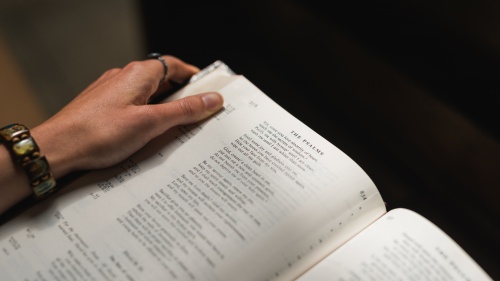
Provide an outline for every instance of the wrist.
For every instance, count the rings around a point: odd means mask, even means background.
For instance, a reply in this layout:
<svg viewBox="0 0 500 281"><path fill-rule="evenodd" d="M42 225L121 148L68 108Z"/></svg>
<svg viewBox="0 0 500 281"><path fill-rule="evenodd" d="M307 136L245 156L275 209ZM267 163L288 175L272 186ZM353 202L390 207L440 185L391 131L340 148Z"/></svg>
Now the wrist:
<svg viewBox="0 0 500 281"><path fill-rule="evenodd" d="M72 165L71 157L70 153L66 150L67 144L64 144L64 135L61 134L49 125L44 123L32 129L31 134L36 141L39 147L41 152L46 158L50 166L54 178L58 179L75 170Z"/></svg>
<svg viewBox="0 0 500 281"><path fill-rule="evenodd" d="M0 193L2 197L0 204L0 208L3 210L11 204L17 202L31 193L38 199L42 199L56 190L56 183L47 160L45 156L41 154L39 146L28 128L20 124L11 124L0 128L0 143L2 144L0 150L0 169L2 172L0 175Z"/></svg>

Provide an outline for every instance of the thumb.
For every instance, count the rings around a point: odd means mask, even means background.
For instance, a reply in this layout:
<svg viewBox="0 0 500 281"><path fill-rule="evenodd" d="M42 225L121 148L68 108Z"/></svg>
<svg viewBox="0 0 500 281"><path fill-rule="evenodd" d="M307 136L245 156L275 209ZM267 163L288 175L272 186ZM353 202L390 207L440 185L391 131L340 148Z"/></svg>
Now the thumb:
<svg viewBox="0 0 500 281"><path fill-rule="evenodd" d="M223 98L219 93L213 92L208 92L183 98L163 104L159 104L162 117L169 123L169 127L184 124L194 123L210 116L221 109L223 105Z"/></svg>

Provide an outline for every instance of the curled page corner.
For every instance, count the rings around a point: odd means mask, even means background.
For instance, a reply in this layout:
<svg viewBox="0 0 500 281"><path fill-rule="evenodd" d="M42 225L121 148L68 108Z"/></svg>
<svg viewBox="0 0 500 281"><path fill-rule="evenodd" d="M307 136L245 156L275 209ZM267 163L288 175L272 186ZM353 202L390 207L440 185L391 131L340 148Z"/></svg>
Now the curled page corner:
<svg viewBox="0 0 500 281"><path fill-rule="evenodd" d="M235 74L225 63L220 60L216 60L216 61L209 65L203 69L198 73L194 75L190 78L189 83L191 83L195 82L204 77L210 73L218 69L222 69L229 73L234 74Z"/></svg>

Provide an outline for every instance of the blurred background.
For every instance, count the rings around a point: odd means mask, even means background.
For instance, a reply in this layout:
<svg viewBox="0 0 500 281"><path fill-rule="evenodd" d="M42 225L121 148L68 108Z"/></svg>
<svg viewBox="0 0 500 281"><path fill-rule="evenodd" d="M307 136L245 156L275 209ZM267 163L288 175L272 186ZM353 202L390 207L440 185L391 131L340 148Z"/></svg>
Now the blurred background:
<svg viewBox="0 0 500 281"><path fill-rule="evenodd" d="M244 75L282 106L349 155L370 175L380 190L389 208L404 207L417 211L438 225L465 249L494 279L500 279L500 191L499 99L500 45L500 2L481 0L318 1L312 0L173 1L103 0L12 0L0 2L0 120L2 124L17 122L33 127L56 112L108 68L121 67L132 60L141 60L151 51L172 54L202 68L220 58L236 72Z"/></svg>

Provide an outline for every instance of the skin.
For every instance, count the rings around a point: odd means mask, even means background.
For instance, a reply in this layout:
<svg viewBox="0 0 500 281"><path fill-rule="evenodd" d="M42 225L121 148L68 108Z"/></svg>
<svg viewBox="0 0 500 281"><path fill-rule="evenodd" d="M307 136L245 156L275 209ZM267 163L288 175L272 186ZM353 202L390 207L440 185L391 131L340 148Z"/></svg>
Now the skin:
<svg viewBox="0 0 500 281"><path fill-rule="evenodd" d="M198 68L172 56L163 56L169 68L165 83L159 84L164 75L163 66L160 61L154 59L132 62L120 69L111 69L106 72L55 115L35 128L31 128L31 134L40 148L41 153L46 156L56 180L74 171L105 168L119 163L124 160L154 138L177 125L193 123L208 117L222 108L223 98L217 93L205 93L162 104L146 104L151 97L172 87L169 81L182 82L198 72ZM6 148L0 144L0 215L21 200L33 194L23 169L14 164Z"/></svg>

